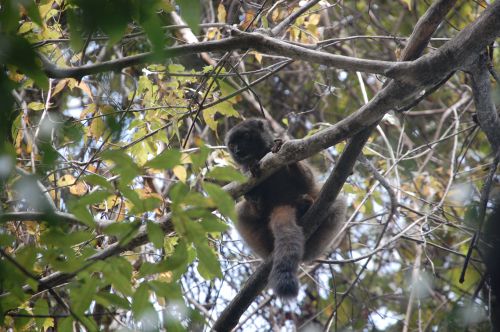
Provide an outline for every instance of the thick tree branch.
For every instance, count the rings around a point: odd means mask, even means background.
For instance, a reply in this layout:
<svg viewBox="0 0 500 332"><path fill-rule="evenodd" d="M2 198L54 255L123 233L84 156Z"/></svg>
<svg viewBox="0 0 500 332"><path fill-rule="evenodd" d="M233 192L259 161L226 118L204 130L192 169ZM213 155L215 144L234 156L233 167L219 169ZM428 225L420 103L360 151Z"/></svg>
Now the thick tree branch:
<svg viewBox="0 0 500 332"><path fill-rule="evenodd" d="M226 52L239 49L254 49L260 52L269 53L290 57L295 60L302 60L348 70L362 71L384 75L388 72L395 73L401 77L390 77L393 78L404 78L402 71L396 71L392 66L401 66L401 63L386 61L361 59L314 50L300 45L288 43L284 41L255 32L248 33L233 29L234 36L215 41L209 41L169 47L160 56L149 52L95 64L69 68L63 68L55 66L45 57L41 56L43 67L47 75L52 78L65 78L69 77L78 78L107 71L116 71L131 66L154 62L160 62L166 59L191 54L207 52Z"/></svg>
<svg viewBox="0 0 500 332"><path fill-rule="evenodd" d="M450 1L436 1L431 6L419 20L409 38L408 42L401 55L401 59L404 61L414 60L421 56L432 36L449 11L455 4L457 0L452 0Z"/></svg>
<svg viewBox="0 0 500 332"><path fill-rule="evenodd" d="M471 83L478 121L481 128L485 133L494 151L498 150L500 147L500 121L491 93L491 89L490 74L488 68L488 61L486 53L482 53L474 64L469 67L468 70L472 78Z"/></svg>
<svg viewBox="0 0 500 332"><path fill-rule="evenodd" d="M473 237L466 256L459 281L463 283L470 258L473 250L477 247L485 219L487 204L489 199L492 182L500 159L500 120L491 93L491 86L488 65L488 58L486 52L483 52L477 56L476 61L467 68L471 77L471 84L478 122L481 128L485 133L494 153L494 160L491 166L490 172L486 178L481 191L479 206L479 225Z"/></svg>

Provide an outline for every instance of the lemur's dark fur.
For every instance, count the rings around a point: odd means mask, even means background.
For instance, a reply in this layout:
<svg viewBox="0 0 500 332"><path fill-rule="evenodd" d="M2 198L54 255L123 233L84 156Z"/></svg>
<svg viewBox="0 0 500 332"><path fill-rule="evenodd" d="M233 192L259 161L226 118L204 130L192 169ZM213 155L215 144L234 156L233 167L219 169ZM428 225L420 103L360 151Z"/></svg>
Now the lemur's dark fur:
<svg viewBox="0 0 500 332"><path fill-rule="evenodd" d="M269 279L270 285L280 297L289 298L294 297L298 294L299 284L297 276L299 262L312 260L322 254L330 245L341 224L345 221L346 205L344 198L338 199L330 208L330 214L305 244L302 226L298 224L299 219L307 210L316 198L319 192L311 170L303 161L287 165L281 168L246 194L243 201L236 205L238 219L236 227L242 237L255 253L264 258L273 253L273 266ZM257 119L247 119L233 128L226 134L226 143L233 159L246 171L251 171L253 175L258 174L259 160L275 147L274 137L265 120Z"/></svg>

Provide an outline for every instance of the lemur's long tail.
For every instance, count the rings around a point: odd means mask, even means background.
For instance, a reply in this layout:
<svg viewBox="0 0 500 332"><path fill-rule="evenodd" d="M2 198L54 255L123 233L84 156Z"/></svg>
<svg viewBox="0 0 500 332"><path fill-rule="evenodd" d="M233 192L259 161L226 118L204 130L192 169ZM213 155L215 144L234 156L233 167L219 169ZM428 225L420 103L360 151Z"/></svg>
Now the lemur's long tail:
<svg viewBox="0 0 500 332"><path fill-rule="evenodd" d="M274 239L273 266L269 278L269 283L279 297L286 298L292 298L297 296L299 288L299 283L297 275L298 268L304 253L304 236L301 227L297 225L296 209L293 206L286 206L275 207L270 217L270 224Z"/></svg>

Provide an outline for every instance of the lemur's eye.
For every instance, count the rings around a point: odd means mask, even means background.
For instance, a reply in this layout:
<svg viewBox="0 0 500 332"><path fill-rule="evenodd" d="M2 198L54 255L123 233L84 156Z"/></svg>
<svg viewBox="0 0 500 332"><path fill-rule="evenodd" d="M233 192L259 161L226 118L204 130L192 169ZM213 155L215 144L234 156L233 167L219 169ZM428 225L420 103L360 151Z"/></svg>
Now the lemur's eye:
<svg viewBox="0 0 500 332"><path fill-rule="evenodd" d="M228 148L231 150L233 150L235 146L235 144L233 143L228 143Z"/></svg>

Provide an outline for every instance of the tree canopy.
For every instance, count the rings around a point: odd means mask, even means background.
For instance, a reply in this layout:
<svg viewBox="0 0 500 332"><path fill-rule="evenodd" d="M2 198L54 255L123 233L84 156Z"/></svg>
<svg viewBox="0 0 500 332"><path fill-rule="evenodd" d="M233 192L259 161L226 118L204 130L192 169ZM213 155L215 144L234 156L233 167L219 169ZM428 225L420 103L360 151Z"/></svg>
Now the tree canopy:
<svg viewBox="0 0 500 332"><path fill-rule="evenodd" d="M315 0L306 1L176 0L4 0L0 6L0 325L7 329L49 331L145 330L190 331L318 330L443 331L500 329L500 270L496 252L500 249L500 211L491 212L500 196L497 167L500 156L500 122L495 104L500 101L497 67L500 26L500 2L443 0L386 2ZM284 165L305 159L317 170L316 178L324 184L320 196L302 219L306 235L311 233L341 191L349 201L348 219L328 255L300 268L301 288L297 300L284 302L265 286L273 258L261 261L249 251L232 226L236 223L235 200ZM267 155L260 161L261 175L241 174L223 144L225 133L241 119L262 116L285 142L279 151Z"/></svg>

